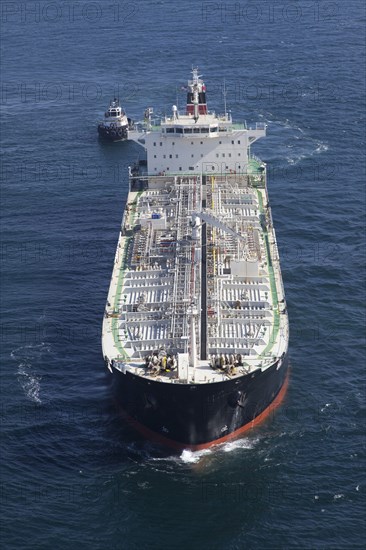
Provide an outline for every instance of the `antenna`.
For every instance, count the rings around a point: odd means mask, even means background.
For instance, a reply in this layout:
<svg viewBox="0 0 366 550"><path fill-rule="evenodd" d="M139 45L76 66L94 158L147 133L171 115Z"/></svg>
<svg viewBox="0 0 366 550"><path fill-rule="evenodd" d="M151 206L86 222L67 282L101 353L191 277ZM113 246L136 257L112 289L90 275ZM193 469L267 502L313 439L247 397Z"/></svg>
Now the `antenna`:
<svg viewBox="0 0 366 550"><path fill-rule="evenodd" d="M227 112L226 99L227 92L226 87L226 82L224 77L223 93L224 99L224 111L225 117L227 116Z"/></svg>

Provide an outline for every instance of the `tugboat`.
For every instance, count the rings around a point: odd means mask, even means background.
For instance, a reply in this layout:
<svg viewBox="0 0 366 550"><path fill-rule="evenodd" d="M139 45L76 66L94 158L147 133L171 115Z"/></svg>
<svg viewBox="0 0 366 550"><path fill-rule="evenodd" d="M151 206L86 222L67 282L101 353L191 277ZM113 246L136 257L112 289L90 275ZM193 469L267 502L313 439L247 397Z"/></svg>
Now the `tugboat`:
<svg viewBox="0 0 366 550"><path fill-rule="evenodd" d="M98 124L98 130L99 136L110 141L120 141L128 139L128 130L133 128L133 123L126 115L124 111L121 107L118 99L114 98L110 103L108 110L106 111L104 120Z"/></svg>
<svg viewBox="0 0 366 550"><path fill-rule="evenodd" d="M144 435L176 449L200 449L232 439L264 419L281 400L287 388L289 325L278 251L266 182L266 165L251 154L251 145L266 134L266 124L234 124L228 111L218 115L207 109L205 85L195 68L188 84L187 106L183 114L173 105L171 114L158 121L152 119L153 108L146 108L144 121L128 132L128 138L145 148L148 163L130 168L129 191L120 231L103 323L102 344L104 360L109 370L119 410Z"/></svg>

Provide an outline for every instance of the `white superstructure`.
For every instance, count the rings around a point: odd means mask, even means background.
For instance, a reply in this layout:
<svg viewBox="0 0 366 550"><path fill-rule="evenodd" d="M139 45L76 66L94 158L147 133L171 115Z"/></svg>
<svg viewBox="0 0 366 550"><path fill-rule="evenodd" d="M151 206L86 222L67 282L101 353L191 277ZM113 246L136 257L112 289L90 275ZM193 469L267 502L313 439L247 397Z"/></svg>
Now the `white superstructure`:
<svg viewBox="0 0 366 550"><path fill-rule="evenodd" d="M193 72L193 80L188 83L189 89L188 96L192 96L192 103L187 103L186 114L179 114L175 105L172 106L172 116L163 118L158 126L153 124L153 109L147 109L145 113L146 123L142 130L129 132L129 138L144 146L147 154L147 163L150 174L198 172L212 174L221 174L229 172L246 173L248 165L248 152L250 144L265 135L265 127L264 123L258 123L252 127L247 127L242 124L233 124L230 114L217 115L208 112L205 100L206 89L195 68Z"/></svg>

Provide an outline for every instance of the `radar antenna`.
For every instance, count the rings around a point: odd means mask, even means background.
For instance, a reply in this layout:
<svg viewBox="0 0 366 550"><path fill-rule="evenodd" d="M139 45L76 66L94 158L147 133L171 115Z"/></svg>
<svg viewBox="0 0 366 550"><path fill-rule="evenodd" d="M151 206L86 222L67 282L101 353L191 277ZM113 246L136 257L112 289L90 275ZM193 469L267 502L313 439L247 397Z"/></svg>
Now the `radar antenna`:
<svg viewBox="0 0 366 550"><path fill-rule="evenodd" d="M226 81L224 77L223 91L224 103L224 112L226 118L227 116L227 110L226 95L227 97Z"/></svg>

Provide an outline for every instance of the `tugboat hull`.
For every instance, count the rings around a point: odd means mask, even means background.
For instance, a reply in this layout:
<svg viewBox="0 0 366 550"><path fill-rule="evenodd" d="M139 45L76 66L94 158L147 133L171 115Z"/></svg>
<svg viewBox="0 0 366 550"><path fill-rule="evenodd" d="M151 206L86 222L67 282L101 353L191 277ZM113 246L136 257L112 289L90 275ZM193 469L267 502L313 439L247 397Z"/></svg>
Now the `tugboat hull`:
<svg viewBox="0 0 366 550"><path fill-rule="evenodd" d="M187 449L197 450L232 439L249 429L257 422L261 420L279 403L287 387L288 365L287 354L265 370L258 370L242 377L209 384L174 384L148 380L127 371L125 375L113 367L113 389L119 411L131 424L145 436L175 449Z"/></svg>
<svg viewBox="0 0 366 550"><path fill-rule="evenodd" d="M127 127L123 128L111 129L107 127L103 126L98 126L98 133L101 138L105 140L113 142L118 141L122 141L127 140L128 136L128 129Z"/></svg>

